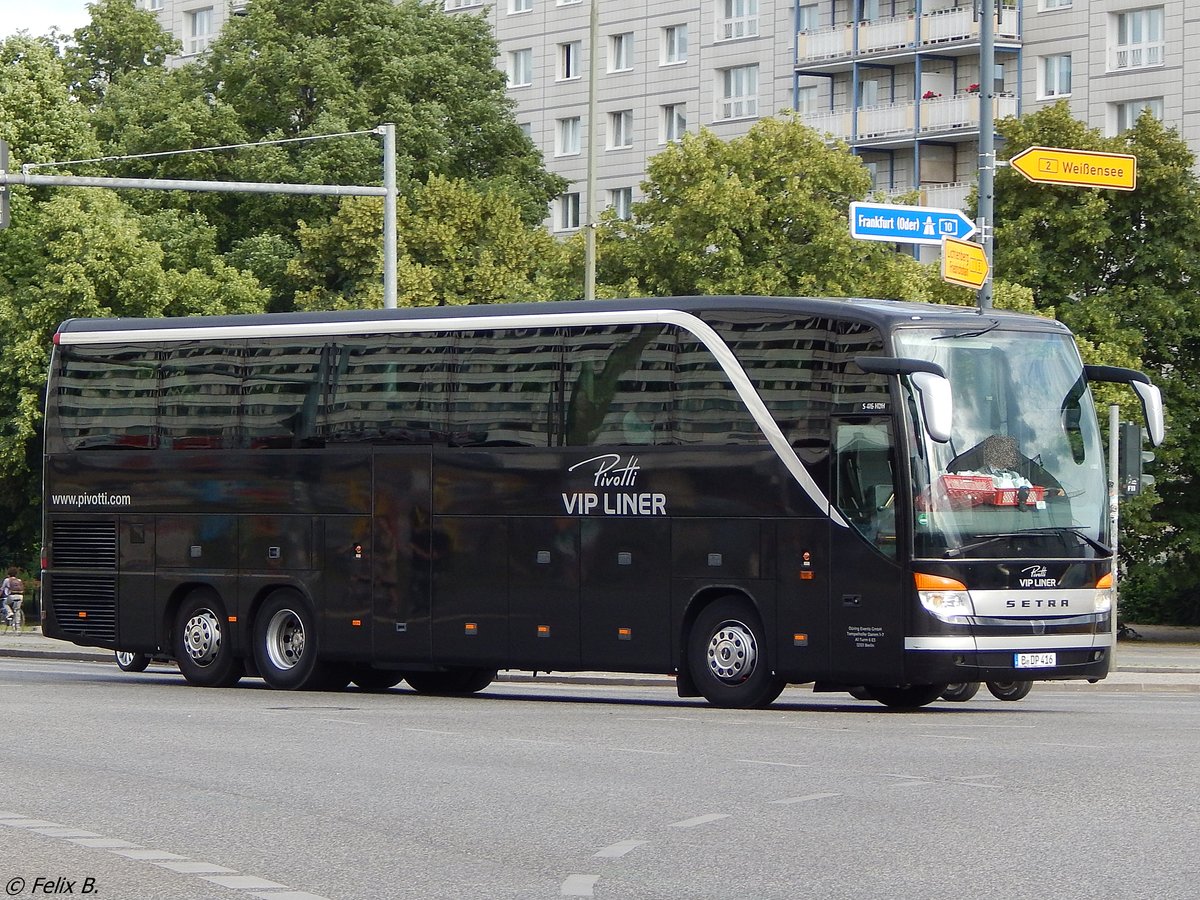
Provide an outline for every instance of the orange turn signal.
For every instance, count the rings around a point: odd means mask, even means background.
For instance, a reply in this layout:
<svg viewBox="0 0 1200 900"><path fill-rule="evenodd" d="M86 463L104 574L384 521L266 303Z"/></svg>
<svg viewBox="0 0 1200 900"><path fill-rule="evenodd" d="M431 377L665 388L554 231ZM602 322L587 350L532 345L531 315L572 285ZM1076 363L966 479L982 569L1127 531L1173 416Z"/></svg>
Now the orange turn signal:
<svg viewBox="0 0 1200 900"><path fill-rule="evenodd" d="M1113 576L1111 572L1104 575L1097 581L1096 586L1097 589L1111 589L1113 586Z"/></svg>
<svg viewBox="0 0 1200 900"><path fill-rule="evenodd" d="M946 577L917 572L913 574L916 587L919 591L967 591L967 587L962 582Z"/></svg>

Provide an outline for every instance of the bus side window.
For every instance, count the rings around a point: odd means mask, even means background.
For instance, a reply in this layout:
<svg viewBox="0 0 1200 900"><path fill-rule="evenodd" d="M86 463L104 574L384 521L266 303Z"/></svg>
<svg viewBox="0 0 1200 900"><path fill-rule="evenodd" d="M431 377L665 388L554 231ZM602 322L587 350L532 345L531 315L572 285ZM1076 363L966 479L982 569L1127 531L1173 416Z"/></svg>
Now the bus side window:
<svg viewBox="0 0 1200 900"><path fill-rule="evenodd" d="M893 462L893 447L890 420L855 423L838 423L835 427L835 446L834 503L855 529L870 541L882 552L894 558L896 554L895 478Z"/></svg>

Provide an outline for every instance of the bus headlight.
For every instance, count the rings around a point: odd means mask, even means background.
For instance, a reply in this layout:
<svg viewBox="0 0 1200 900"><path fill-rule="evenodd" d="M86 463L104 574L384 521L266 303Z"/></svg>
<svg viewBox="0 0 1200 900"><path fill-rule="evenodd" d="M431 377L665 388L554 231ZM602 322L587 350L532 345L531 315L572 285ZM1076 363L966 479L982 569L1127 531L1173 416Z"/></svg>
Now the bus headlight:
<svg viewBox="0 0 1200 900"><path fill-rule="evenodd" d="M1096 585L1095 600L1095 612L1102 615L1110 613L1113 605L1113 578L1111 573L1105 575L1100 578Z"/></svg>
<svg viewBox="0 0 1200 900"><path fill-rule="evenodd" d="M920 602L927 611L942 621L953 622L974 614L973 604L969 592L964 584L953 579L916 572L914 576Z"/></svg>

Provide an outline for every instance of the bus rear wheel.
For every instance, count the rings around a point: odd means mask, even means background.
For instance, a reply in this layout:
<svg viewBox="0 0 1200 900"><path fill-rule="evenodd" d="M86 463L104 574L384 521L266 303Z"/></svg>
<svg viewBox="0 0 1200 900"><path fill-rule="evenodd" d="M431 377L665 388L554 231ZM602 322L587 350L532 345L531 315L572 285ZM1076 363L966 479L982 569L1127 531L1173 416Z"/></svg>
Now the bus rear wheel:
<svg viewBox="0 0 1200 900"><path fill-rule="evenodd" d="M775 700L786 684L770 672L763 639L763 630L756 612L749 602L739 598L726 598L712 603L698 615L688 637L688 664L695 685L708 702L721 708L755 708L767 706Z"/></svg>
<svg viewBox="0 0 1200 900"><path fill-rule="evenodd" d="M223 687L235 685L243 674L243 664L234 655L228 631L228 618L219 596L210 587L194 591L185 598L179 609L174 632L175 655L180 671L191 685L207 687Z"/></svg>
<svg viewBox="0 0 1200 900"><path fill-rule="evenodd" d="M980 682L967 682L965 683L954 683L947 685L940 695L941 699L953 702L965 702L970 700L976 695L980 688Z"/></svg>
<svg viewBox="0 0 1200 900"><path fill-rule="evenodd" d="M919 708L929 704L940 697L947 685L907 685L903 686L873 686L869 689L874 699L890 708L905 709Z"/></svg>
<svg viewBox="0 0 1200 900"><path fill-rule="evenodd" d="M403 679L404 675L400 671L373 668L367 665L356 665L351 671L351 680L361 690L367 692L379 692L387 690L399 684Z"/></svg>
<svg viewBox="0 0 1200 900"><path fill-rule="evenodd" d="M115 651L115 662L122 671L132 673L139 673L145 671L149 665L150 661L149 656L139 653L127 651Z"/></svg>
<svg viewBox="0 0 1200 900"><path fill-rule="evenodd" d="M1011 681L1009 682L987 682L987 688L992 695L998 699L1006 701L1017 701L1022 699L1030 693L1032 686L1032 681Z"/></svg>
<svg viewBox="0 0 1200 900"><path fill-rule="evenodd" d="M332 679L326 679L326 668L318 664L317 655L318 648L315 620L303 598L294 590L281 590L270 595L255 618L254 631L254 654L258 672L271 688L285 690L324 689ZM347 676L341 687L350 682Z"/></svg>
<svg viewBox="0 0 1200 900"><path fill-rule="evenodd" d="M479 692L489 686L496 677L497 669L486 669L467 668L436 672L417 671L404 673L404 679L416 692L424 694L471 694Z"/></svg>

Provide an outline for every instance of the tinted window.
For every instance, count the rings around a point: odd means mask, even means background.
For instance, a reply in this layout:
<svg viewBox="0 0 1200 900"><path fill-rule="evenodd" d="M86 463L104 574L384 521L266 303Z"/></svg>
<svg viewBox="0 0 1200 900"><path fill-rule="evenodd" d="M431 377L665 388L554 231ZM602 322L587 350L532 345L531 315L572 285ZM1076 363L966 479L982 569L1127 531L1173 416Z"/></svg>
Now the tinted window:
<svg viewBox="0 0 1200 900"><path fill-rule="evenodd" d="M246 445L254 448L310 446L318 440L321 420L325 413L326 393L331 366L336 357L336 349L331 345L308 346L282 343L272 343L248 348L245 355L245 373L241 411Z"/></svg>
<svg viewBox="0 0 1200 900"><path fill-rule="evenodd" d="M59 348L56 358L57 376L55 395L50 398L49 411L51 422L46 432L51 451L123 447L143 449L157 445L158 355L155 349L146 347L114 351L110 348L85 347Z"/></svg>
<svg viewBox="0 0 1200 900"><path fill-rule="evenodd" d="M553 329L512 329L491 332L463 333L457 338L449 399L449 421L450 443L460 446L550 446L552 439L552 402L557 393L560 371L559 339Z"/></svg>

